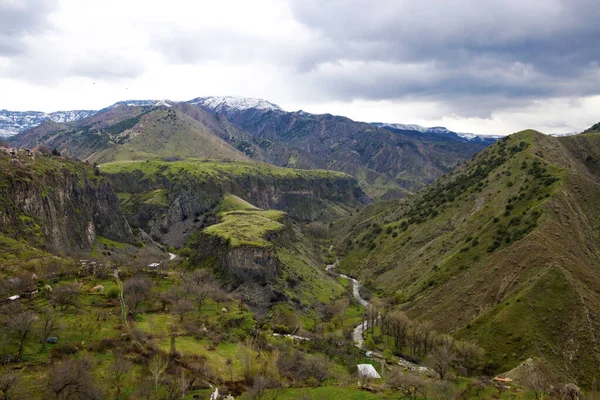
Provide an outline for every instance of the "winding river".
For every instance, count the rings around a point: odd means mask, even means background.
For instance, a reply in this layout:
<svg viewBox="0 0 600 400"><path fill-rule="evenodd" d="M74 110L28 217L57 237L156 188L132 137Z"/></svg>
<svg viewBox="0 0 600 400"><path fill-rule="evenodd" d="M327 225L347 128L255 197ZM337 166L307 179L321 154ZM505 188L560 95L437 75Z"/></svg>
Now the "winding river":
<svg viewBox="0 0 600 400"><path fill-rule="evenodd" d="M370 306L370 302L360 296L361 283L356 279L350 277L344 274L337 273L334 269L338 264L339 260L338 260L333 264L326 265L326 271L348 280L353 284L353 296L359 304L366 308ZM400 357L398 359L398 365L410 370L430 375L434 372L428 368L414 363ZM354 327L353 334L353 339L357 347L362 348L363 342L364 342L363 335L368 326L366 321ZM378 352L370 352L374 357L383 358L382 354Z"/></svg>

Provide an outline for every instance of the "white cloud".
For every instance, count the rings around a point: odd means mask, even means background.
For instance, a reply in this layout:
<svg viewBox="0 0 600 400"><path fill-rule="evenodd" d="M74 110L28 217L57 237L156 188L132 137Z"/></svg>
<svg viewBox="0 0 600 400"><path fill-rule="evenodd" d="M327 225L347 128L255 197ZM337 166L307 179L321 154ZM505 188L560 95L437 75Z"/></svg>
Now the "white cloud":
<svg viewBox="0 0 600 400"><path fill-rule="evenodd" d="M330 1L227 0L218 2L137 0L92 2L83 0L0 0L0 14L13 16L14 23L0 26L0 108L43 110L100 108L121 100L133 98L164 98L184 100L203 95L233 95L263 97L288 109L341 114L359 120L444 125L453 130L481 133L510 133L530 126L553 133L580 130L600 119L596 114L600 82L596 40L598 10L592 0L483 1L474 5L468 0L441 1L426 7L420 2L409 0L380 1L376 7L366 0Z"/></svg>

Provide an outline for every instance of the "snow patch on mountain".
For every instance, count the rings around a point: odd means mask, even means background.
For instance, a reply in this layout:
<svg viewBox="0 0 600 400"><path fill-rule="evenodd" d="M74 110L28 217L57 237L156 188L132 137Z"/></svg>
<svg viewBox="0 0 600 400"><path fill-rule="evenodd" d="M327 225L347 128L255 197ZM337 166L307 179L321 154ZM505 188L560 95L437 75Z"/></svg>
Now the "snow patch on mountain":
<svg viewBox="0 0 600 400"><path fill-rule="evenodd" d="M97 112L93 110L82 110L60 111L51 113L47 113L36 111L18 111L0 110L0 136L5 137L12 136L21 132L39 125L48 120L51 120L58 123L66 123L75 121L92 116Z"/></svg>
<svg viewBox="0 0 600 400"><path fill-rule="evenodd" d="M190 100L188 103L194 105L199 105L209 109L215 112L219 112L231 110L231 109L241 111L250 109L283 111L283 109L277 105L263 99L229 96L211 96L207 97L201 97Z"/></svg>
<svg viewBox="0 0 600 400"><path fill-rule="evenodd" d="M455 132L443 127L438 126L434 127L424 127L419 125L413 124L385 123L371 123L374 125L383 128L390 128L399 130L418 131L416 132L436 134L447 136L451 136L455 135L461 138L471 141L476 140L493 141L503 137L505 135L480 135L469 133Z"/></svg>

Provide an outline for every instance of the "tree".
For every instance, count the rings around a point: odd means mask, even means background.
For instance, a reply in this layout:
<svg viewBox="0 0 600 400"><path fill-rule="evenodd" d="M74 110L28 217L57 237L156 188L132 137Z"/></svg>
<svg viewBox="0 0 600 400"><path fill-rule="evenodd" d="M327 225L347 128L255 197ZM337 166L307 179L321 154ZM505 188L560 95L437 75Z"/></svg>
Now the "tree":
<svg viewBox="0 0 600 400"><path fill-rule="evenodd" d="M345 315L349 306L349 302L348 298L344 297L335 301L333 304L333 312L340 322L342 327L343 327L344 323Z"/></svg>
<svg viewBox="0 0 600 400"><path fill-rule="evenodd" d="M111 386L115 391L115 399L119 400L121 395L122 390L125 388L129 379L129 372L131 368L131 362L121 353L117 353L112 364L109 369L108 379Z"/></svg>
<svg viewBox="0 0 600 400"><path fill-rule="evenodd" d="M527 373L522 377L520 382L523 386L527 387L533 391L536 399L544 398L544 394L548 393L552 387L553 375L551 371L543 364L532 359L528 359L525 363L527 367Z"/></svg>
<svg viewBox="0 0 600 400"><path fill-rule="evenodd" d="M193 304L191 300L187 298L178 298L173 305L172 310L173 313L179 316L180 320L181 323L186 315L191 312L194 308Z"/></svg>
<svg viewBox="0 0 600 400"><path fill-rule="evenodd" d="M424 394L425 388L425 383L422 377L408 373L404 373L398 368L393 369L388 378L387 384L390 390L394 393L399 392L409 400L416 400L419 394Z"/></svg>
<svg viewBox="0 0 600 400"><path fill-rule="evenodd" d="M395 311L390 313L385 316L385 334L391 336L394 342L394 347L397 351L401 351L404 346L405 346L408 329L410 324L410 320L403 312L399 311Z"/></svg>
<svg viewBox="0 0 600 400"><path fill-rule="evenodd" d="M124 298L130 311L133 315L137 314L140 306L148 297L152 289L153 283L148 277L142 276L135 276L126 280L124 284Z"/></svg>
<svg viewBox="0 0 600 400"><path fill-rule="evenodd" d="M25 342L27 338L33 329L33 323L37 320L37 316L32 311L22 311L10 316L7 322L8 331L15 337L18 346L17 359L20 360L22 355Z"/></svg>
<svg viewBox="0 0 600 400"><path fill-rule="evenodd" d="M54 365L49 371L48 376L48 387L54 395L56 399L89 399L94 400L103 398L102 393L94 381L92 373L92 362L87 358L77 360L75 359L69 359L59 364Z"/></svg>
<svg viewBox="0 0 600 400"><path fill-rule="evenodd" d="M455 357L451 346L447 344L442 344L444 345L437 346L431 351L428 358L428 362L433 369L438 373L440 379L444 379L449 371L453 361L454 361Z"/></svg>
<svg viewBox="0 0 600 400"><path fill-rule="evenodd" d="M3 367L0 371L0 391L2 394L4 400L9 400L12 398L16 388L18 388L20 380L20 376L13 371L9 370L7 367Z"/></svg>
<svg viewBox="0 0 600 400"><path fill-rule="evenodd" d="M59 306L63 312L65 310L72 305L75 308L79 308L78 300L80 292L78 284L73 282L61 285L54 288L51 294L49 299L51 303L55 306Z"/></svg>
<svg viewBox="0 0 600 400"><path fill-rule="evenodd" d="M163 374L166 370L168 366L168 360L162 358L161 354L156 354L150 359L148 367L154 381L154 385L155 391L158 391L158 386L160 382L161 378Z"/></svg>
<svg viewBox="0 0 600 400"><path fill-rule="evenodd" d="M457 356L457 361L462 368L466 372L467 376L471 376L479 370L484 359L484 350L472 341L457 341L455 345Z"/></svg>
<svg viewBox="0 0 600 400"><path fill-rule="evenodd" d="M200 310L204 301L213 291L217 285L216 279L212 273L205 269L197 269L184 277L184 284L185 290L190 297L197 305Z"/></svg>
<svg viewBox="0 0 600 400"><path fill-rule="evenodd" d="M55 331L58 327L59 323L59 319L57 314L49 307L47 307L41 312L40 319L39 337L42 344L42 350L45 349L47 342L47 338L51 336Z"/></svg>
<svg viewBox="0 0 600 400"><path fill-rule="evenodd" d="M58 147L54 147L52 151L52 155L55 156L60 156L61 154L57 148Z"/></svg>
<svg viewBox="0 0 600 400"><path fill-rule="evenodd" d="M42 154L47 156L51 154L51 150L48 145L44 144L42 144L37 147L37 151L41 153Z"/></svg>

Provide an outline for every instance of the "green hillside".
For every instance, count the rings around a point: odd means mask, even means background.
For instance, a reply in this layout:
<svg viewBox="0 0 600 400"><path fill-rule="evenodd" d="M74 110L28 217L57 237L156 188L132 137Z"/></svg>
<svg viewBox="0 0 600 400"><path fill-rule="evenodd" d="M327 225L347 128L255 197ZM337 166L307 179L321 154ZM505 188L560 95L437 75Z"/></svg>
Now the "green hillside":
<svg viewBox="0 0 600 400"><path fill-rule="evenodd" d="M586 385L600 372L594 338L600 328L592 315L600 314L600 297L594 288L600 285L598 228L600 221L597 211L600 191L600 178L597 162L600 151L600 134L589 134L557 139L532 131L523 131L501 140L475 156L471 161L407 200L375 204L335 226L342 257L341 268L369 282L378 295L392 299L413 318L431 321L438 330L452 333L461 338L474 338L486 349L488 362L495 372L507 370L529 357L541 357L551 362L562 376L573 378Z"/></svg>
<svg viewBox="0 0 600 400"><path fill-rule="evenodd" d="M215 135L215 128L204 124L184 114L167 107L140 107L120 105L88 118L68 125L48 122L16 136L11 140L18 146L32 148L44 144L52 148L57 148L66 155L95 163L103 163L111 161L134 160L144 160L158 157L175 158L198 157L213 159L246 160L248 157Z"/></svg>

